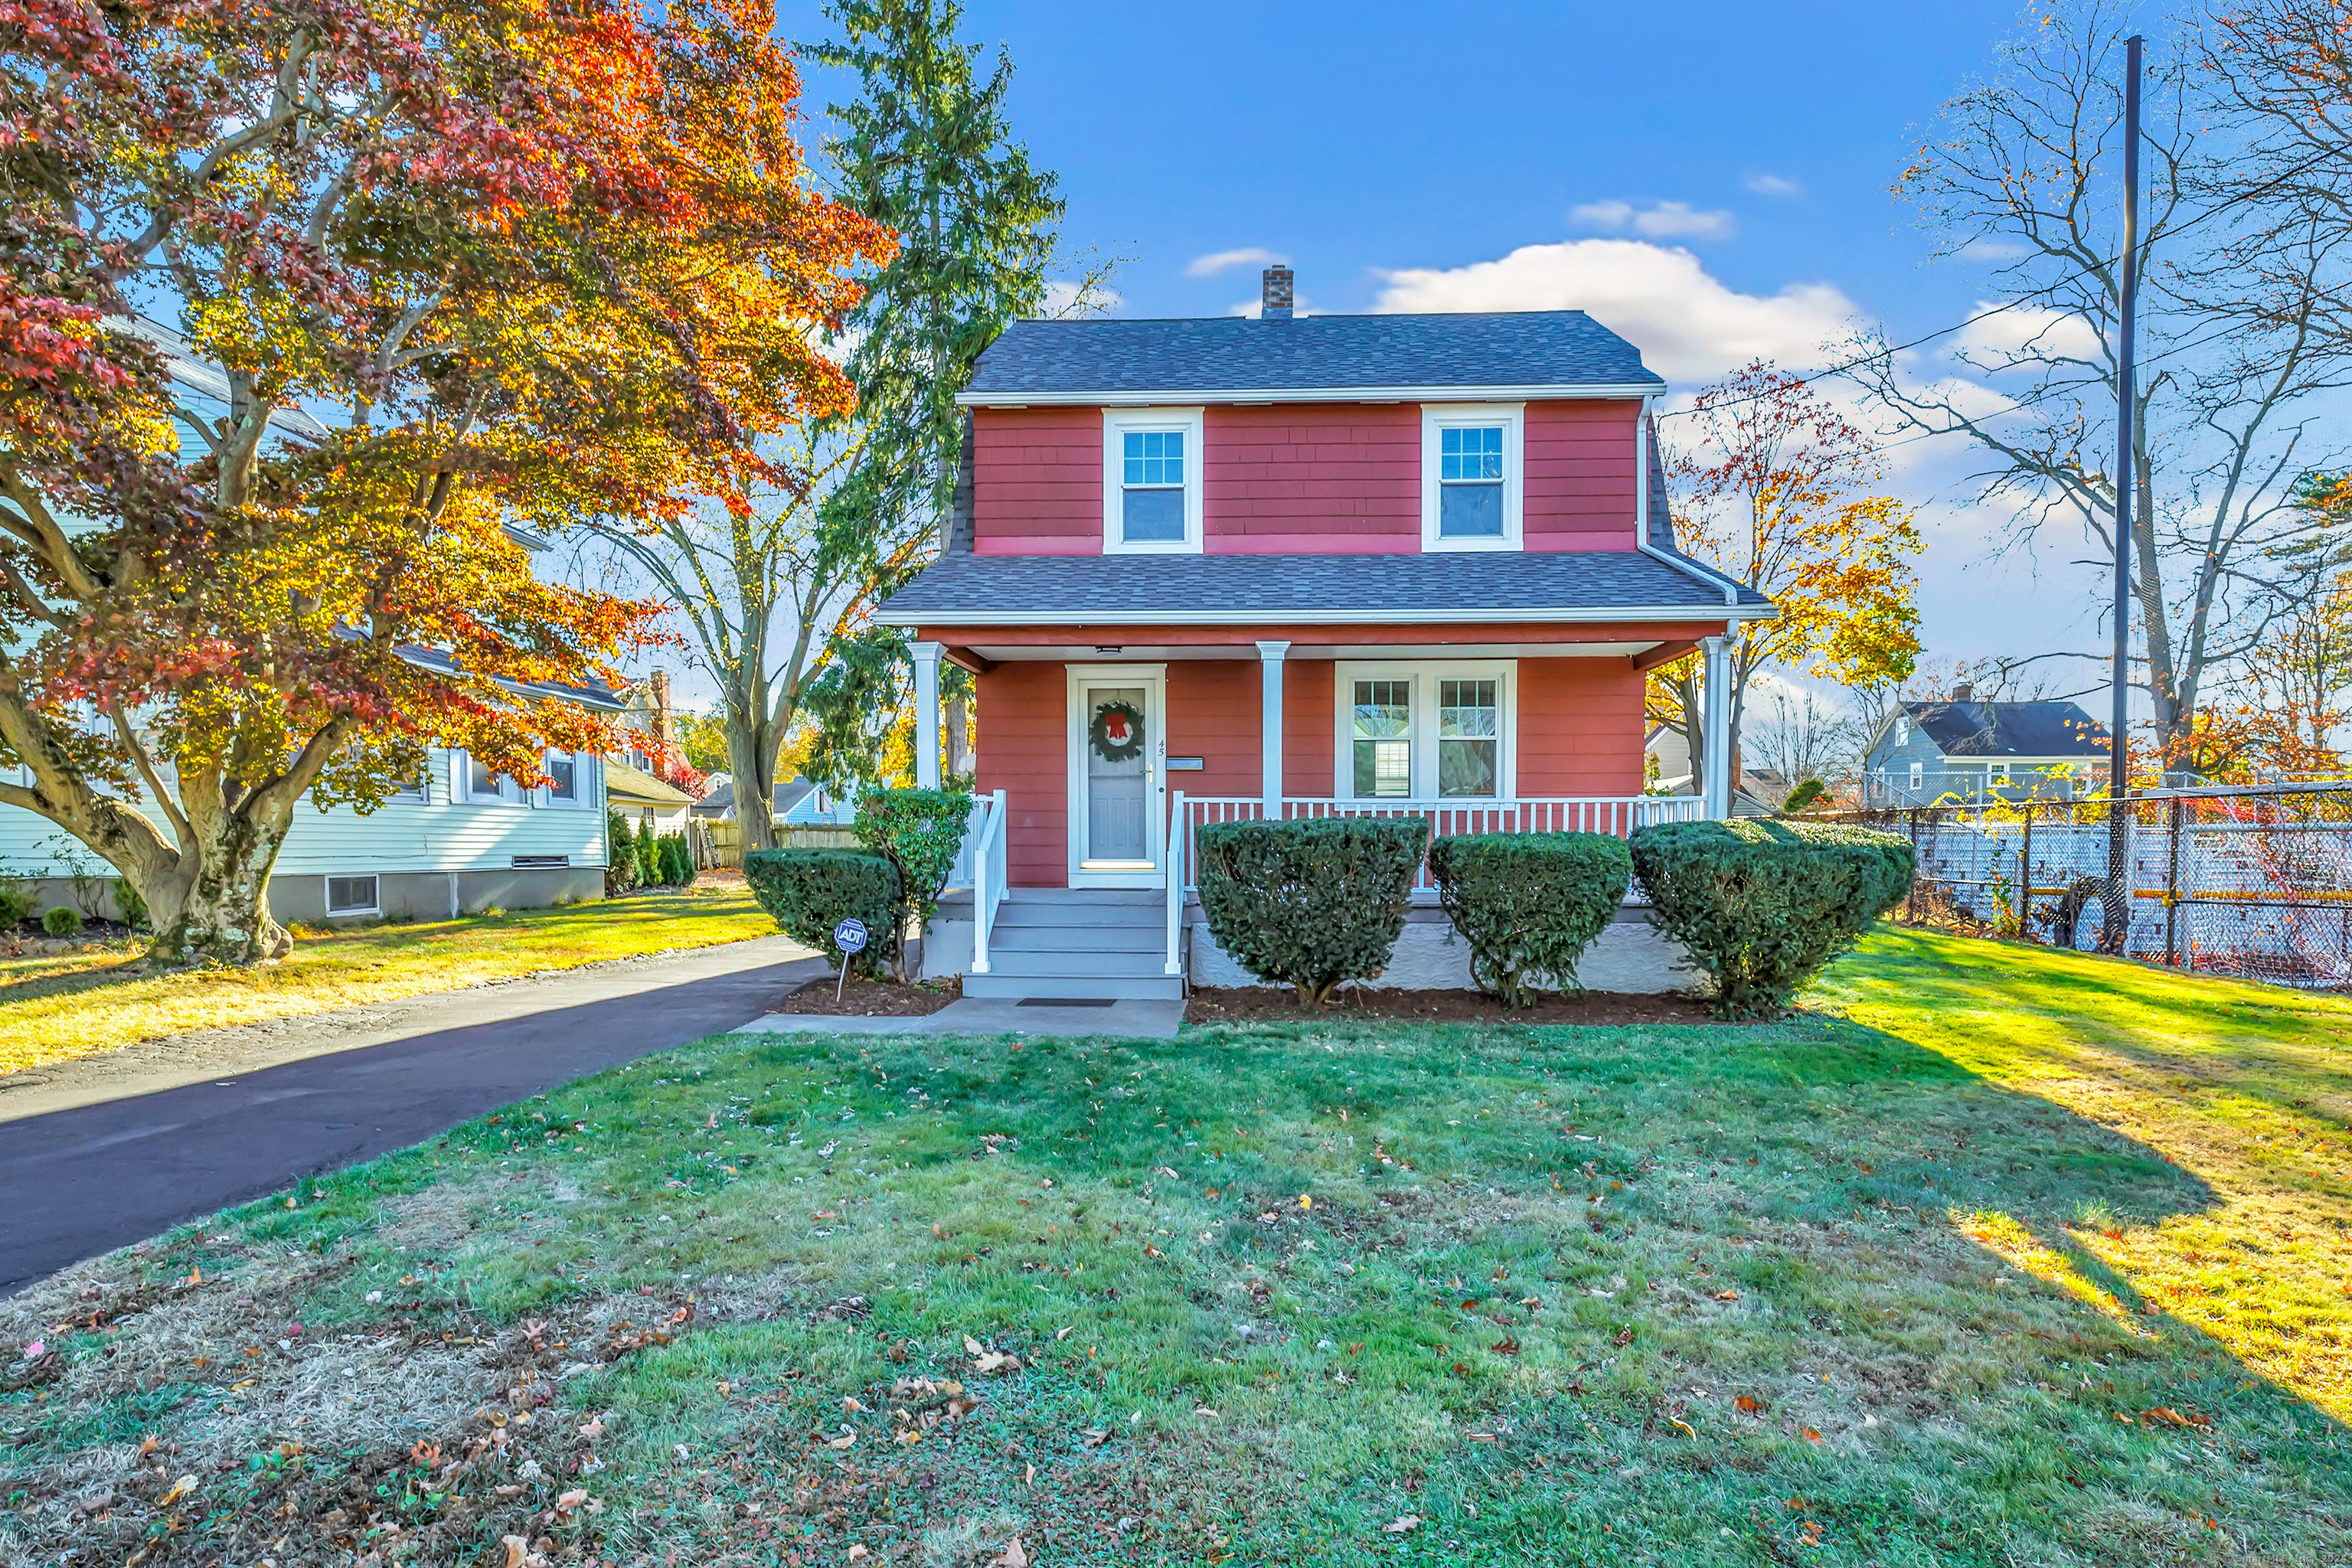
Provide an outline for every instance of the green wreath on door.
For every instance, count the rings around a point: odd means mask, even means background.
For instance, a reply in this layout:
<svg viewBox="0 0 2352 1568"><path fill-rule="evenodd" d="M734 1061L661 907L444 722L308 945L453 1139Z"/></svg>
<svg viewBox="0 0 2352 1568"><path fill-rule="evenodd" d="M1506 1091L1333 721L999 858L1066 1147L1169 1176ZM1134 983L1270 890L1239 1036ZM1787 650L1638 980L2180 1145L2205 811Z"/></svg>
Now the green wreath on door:
<svg viewBox="0 0 2352 1568"><path fill-rule="evenodd" d="M1096 754L1108 763L1122 763L1139 756L1144 745L1143 714L1134 704L1119 699L1104 703L1097 710L1089 724L1089 744Z"/></svg>

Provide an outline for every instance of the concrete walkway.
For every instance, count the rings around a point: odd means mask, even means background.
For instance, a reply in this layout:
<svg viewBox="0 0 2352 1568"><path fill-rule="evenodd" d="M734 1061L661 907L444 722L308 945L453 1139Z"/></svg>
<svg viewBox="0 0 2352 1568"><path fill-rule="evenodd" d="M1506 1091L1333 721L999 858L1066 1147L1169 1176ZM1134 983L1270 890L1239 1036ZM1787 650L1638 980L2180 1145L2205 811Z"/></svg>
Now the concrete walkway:
<svg viewBox="0 0 2352 1568"><path fill-rule="evenodd" d="M738 1034L788 1033L973 1035L1019 1034L1064 1038L1099 1037L1160 1039L1174 1038L1182 1021L1185 1005L1181 1001L1121 999L1106 1005L1080 1006L1035 1005L998 998L960 998L934 1014L910 1017L870 1017L816 1015L769 1014L736 1028Z"/></svg>
<svg viewBox="0 0 2352 1568"><path fill-rule="evenodd" d="M590 1073L740 1026L829 966L788 939L774 937L576 969L362 1008L173 1037L0 1078L0 1295L68 1265L196 1217L280 1190L294 1180L414 1144L488 1110Z"/></svg>

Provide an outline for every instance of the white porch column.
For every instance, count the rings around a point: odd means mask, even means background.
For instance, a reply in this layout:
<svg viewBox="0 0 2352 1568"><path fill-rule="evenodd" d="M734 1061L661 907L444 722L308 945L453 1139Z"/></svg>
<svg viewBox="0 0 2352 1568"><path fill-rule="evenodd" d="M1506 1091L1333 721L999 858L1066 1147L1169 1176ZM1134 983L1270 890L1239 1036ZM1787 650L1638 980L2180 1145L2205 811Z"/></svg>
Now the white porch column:
<svg viewBox="0 0 2352 1568"><path fill-rule="evenodd" d="M1284 781L1283 765L1284 662L1290 644L1287 640L1259 640L1256 645L1261 659L1262 690L1262 726L1261 740L1263 810L1267 820L1280 820Z"/></svg>
<svg viewBox="0 0 2352 1568"><path fill-rule="evenodd" d="M938 642L919 641L911 644L915 677L917 784L921 788L935 789L940 786L940 710L939 692L939 666L943 646Z"/></svg>
<svg viewBox="0 0 2352 1568"><path fill-rule="evenodd" d="M1701 639L1704 652L1703 790L1706 816L1713 821L1730 816L1731 798L1730 716L1731 705L1728 638L1719 636Z"/></svg>

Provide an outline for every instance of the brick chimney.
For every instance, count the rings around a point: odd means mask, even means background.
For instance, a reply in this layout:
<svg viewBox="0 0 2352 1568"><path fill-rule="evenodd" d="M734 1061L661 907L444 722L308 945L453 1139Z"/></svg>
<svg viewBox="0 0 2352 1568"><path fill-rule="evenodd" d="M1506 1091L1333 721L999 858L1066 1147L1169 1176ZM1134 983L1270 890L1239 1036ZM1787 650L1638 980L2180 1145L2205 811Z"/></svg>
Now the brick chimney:
<svg viewBox="0 0 2352 1568"><path fill-rule="evenodd" d="M1286 265L1277 263L1265 268L1262 275L1262 315L1265 320L1287 320L1292 318L1294 302L1293 270Z"/></svg>
<svg viewBox="0 0 2352 1568"><path fill-rule="evenodd" d="M674 771L674 763L667 760L674 736L669 672L658 668L650 672L647 683L651 707L649 744L646 749L655 759L655 770L658 777Z"/></svg>

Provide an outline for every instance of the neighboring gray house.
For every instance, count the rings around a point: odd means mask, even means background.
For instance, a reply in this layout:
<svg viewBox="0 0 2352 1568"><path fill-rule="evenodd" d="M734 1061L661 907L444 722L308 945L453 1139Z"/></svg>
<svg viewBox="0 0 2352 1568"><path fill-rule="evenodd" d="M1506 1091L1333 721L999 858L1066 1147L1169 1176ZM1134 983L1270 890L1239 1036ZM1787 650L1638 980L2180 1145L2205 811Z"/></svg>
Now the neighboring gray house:
<svg viewBox="0 0 2352 1568"><path fill-rule="evenodd" d="M772 808L772 820L782 826L847 826L856 816L854 803L837 800L823 786L801 775L774 785ZM731 820L735 818L735 790L731 777L715 773L704 796L690 808L695 817Z"/></svg>
<svg viewBox="0 0 2352 1568"><path fill-rule="evenodd" d="M2068 700L1977 701L1969 686L1962 683L1948 700L1906 702L1893 709L1872 736L1863 757L1866 803L1876 807L1926 805L1946 800L2073 798L2079 785L2107 766L2110 750L2109 731L2074 703Z"/></svg>

